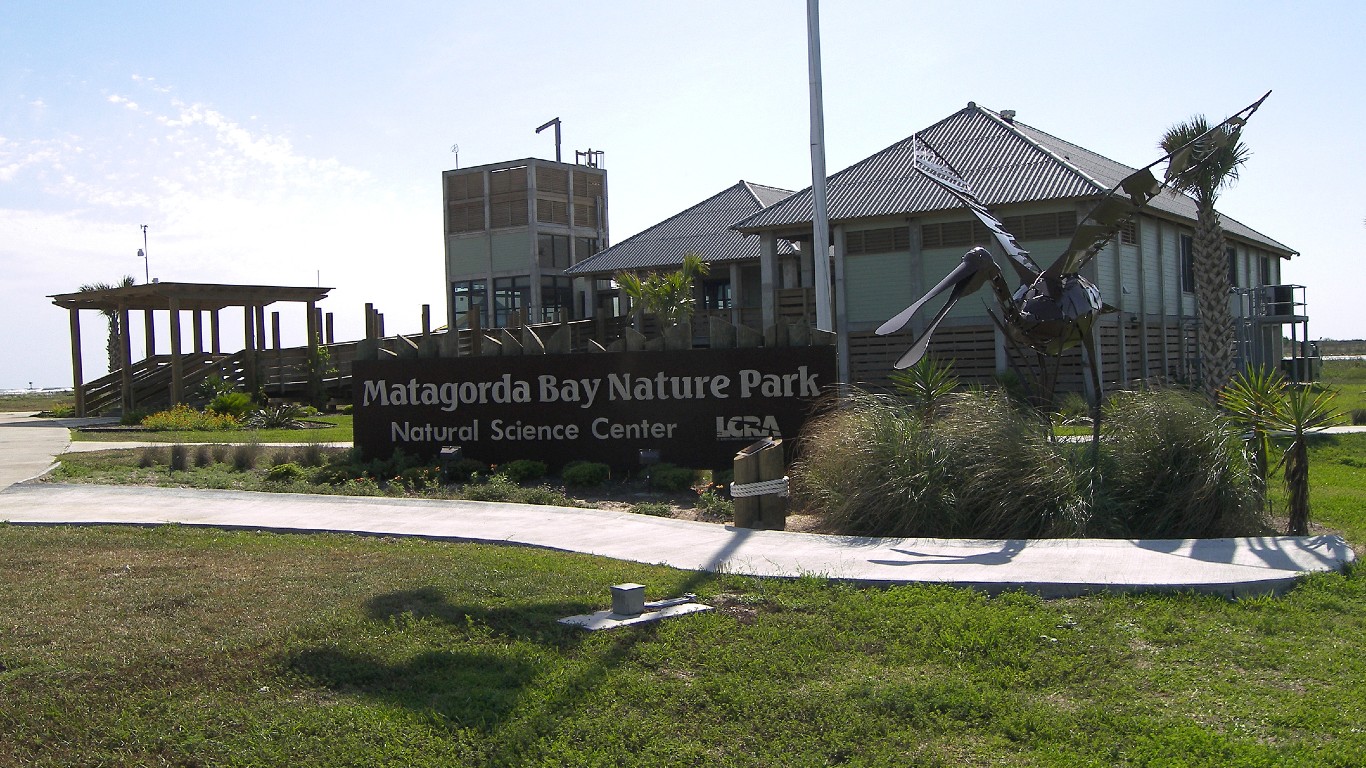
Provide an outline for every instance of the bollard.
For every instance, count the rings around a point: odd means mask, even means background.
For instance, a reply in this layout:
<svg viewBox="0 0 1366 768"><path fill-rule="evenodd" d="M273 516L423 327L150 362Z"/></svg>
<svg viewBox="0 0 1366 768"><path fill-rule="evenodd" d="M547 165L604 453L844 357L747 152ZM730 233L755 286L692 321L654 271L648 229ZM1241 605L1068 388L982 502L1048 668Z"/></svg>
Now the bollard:
<svg viewBox="0 0 1366 768"><path fill-rule="evenodd" d="M787 481L785 476L781 439L765 438L741 450L734 458L734 481L731 486L731 494L734 500L735 527L780 530L785 529L787 506Z"/></svg>

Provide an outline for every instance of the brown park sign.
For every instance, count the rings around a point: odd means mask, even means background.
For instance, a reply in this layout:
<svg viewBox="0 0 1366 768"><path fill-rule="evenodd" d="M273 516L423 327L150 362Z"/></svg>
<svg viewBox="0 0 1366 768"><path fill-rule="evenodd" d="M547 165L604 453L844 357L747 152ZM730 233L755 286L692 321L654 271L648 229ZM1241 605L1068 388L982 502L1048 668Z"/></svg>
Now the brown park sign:
<svg viewBox="0 0 1366 768"><path fill-rule="evenodd" d="M820 399L832 393L836 375L834 347L777 348L357 361L353 365L355 441L365 457L387 456L397 449L411 455L433 456L446 446L460 446L464 456L495 464L518 459L537 459L557 467L573 460L599 461L618 467L637 467L641 450L658 450L660 461L700 468L727 468L738 450L764 436L785 437L790 446Z"/></svg>

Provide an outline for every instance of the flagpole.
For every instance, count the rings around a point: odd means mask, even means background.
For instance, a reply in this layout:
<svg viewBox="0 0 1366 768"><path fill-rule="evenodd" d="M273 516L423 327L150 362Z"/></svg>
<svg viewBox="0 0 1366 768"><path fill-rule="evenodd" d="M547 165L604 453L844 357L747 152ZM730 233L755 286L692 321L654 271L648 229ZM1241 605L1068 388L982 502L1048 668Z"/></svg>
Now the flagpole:
<svg viewBox="0 0 1366 768"><path fill-rule="evenodd" d="M834 331L831 295L831 282L829 258L829 236L823 122L823 102L819 34L819 15L818 0L807 0L809 74L810 78L810 146L812 173L813 219L813 238L812 253L816 294L817 328L826 331Z"/></svg>

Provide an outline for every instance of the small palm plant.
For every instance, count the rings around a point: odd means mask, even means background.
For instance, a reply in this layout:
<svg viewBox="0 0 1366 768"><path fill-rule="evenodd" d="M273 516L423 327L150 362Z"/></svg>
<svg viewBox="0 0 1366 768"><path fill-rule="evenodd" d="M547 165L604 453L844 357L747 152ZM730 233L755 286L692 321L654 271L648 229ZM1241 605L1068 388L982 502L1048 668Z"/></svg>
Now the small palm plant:
<svg viewBox="0 0 1366 768"><path fill-rule="evenodd" d="M1264 495L1267 481L1269 449L1273 438L1279 433L1290 439L1281 459L1288 498L1288 535L1307 535L1309 515L1308 435L1331 426L1340 416L1331 403L1337 393L1331 390L1315 390L1310 386L1290 386L1278 372L1254 371L1241 374L1221 392L1220 401L1235 422L1252 434L1253 463Z"/></svg>
<svg viewBox="0 0 1366 768"><path fill-rule="evenodd" d="M1284 455L1284 477L1288 495L1289 511L1288 535L1301 536L1308 534L1309 509L1309 487L1308 434L1323 430L1337 421L1339 415L1331 403L1337 392L1325 389L1315 393L1311 386L1289 386L1281 407L1267 424L1273 429L1289 433L1290 441Z"/></svg>
<svg viewBox="0 0 1366 768"><path fill-rule="evenodd" d="M671 273L649 273L643 277L634 273L626 272L618 273L614 279L634 304L648 314L653 314L665 328L691 319L695 307L694 280L709 273L708 265L696 254L685 255L680 269Z"/></svg>
<svg viewBox="0 0 1366 768"><path fill-rule="evenodd" d="M939 363L937 359L927 355L909 368L892 373L889 377L896 391L904 397L924 422L931 421L936 412L946 401L949 396L958 386L958 380L952 371L952 363Z"/></svg>

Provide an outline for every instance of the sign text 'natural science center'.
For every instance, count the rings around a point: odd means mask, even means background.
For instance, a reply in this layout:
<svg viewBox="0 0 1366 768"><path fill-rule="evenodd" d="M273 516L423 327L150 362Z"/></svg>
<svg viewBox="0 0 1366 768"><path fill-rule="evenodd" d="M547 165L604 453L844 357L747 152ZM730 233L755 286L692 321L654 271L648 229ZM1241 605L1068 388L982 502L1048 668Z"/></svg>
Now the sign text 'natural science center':
<svg viewBox="0 0 1366 768"><path fill-rule="evenodd" d="M517 459L537 459L556 465L578 459L635 467L642 449L659 450L660 460L684 466L725 467L742 447L765 436L795 438L805 420L836 383L833 347L798 348L620 353L356 361L353 369L356 441L366 456L385 456L397 449L409 454L433 455L445 446L460 446L465 456L496 464Z"/></svg>

